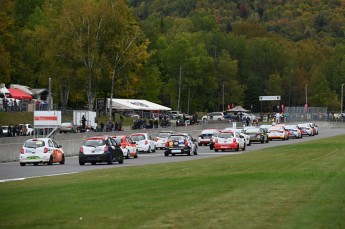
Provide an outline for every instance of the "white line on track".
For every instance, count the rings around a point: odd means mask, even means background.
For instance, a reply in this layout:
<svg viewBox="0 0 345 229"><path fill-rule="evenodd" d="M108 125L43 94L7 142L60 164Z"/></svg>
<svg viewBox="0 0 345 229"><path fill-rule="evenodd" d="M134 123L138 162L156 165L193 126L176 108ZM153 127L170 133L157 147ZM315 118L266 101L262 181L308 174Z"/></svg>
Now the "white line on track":
<svg viewBox="0 0 345 229"><path fill-rule="evenodd" d="M200 155L234 155L241 154L244 152L240 151L242 152L219 152L205 153L200 153Z"/></svg>
<svg viewBox="0 0 345 229"><path fill-rule="evenodd" d="M0 183L12 181L21 181L27 179L33 178L46 177L55 176L66 175L78 173L79 172L71 172L69 173L54 174L39 176L25 177L21 178L9 179L0 180Z"/></svg>
<svg viewBox="0 0 345 229"><path fill-rule="evenodd" d="M243 151L239 152L218 152L202 153L198 153L198 155L234 155L243 153ZM139 157L151 157L164 156L164 154L139 154Z"/></svg>

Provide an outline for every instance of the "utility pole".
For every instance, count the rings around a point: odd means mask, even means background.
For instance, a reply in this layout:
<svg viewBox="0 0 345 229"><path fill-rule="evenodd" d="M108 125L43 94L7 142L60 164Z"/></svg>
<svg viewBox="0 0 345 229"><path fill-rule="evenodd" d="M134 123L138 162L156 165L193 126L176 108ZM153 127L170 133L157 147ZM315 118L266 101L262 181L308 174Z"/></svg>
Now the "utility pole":
<svg viewBox="0 0 345 229"><path fill-rule="evenodd" d="M52 98L51 97L51 78L49 78L49 88L48 103L48 108L50 112L51 108L51 104L52 106L51 102Z"/></svg>
<svg viewBox="0 0 345 229"><path fill-rule="evenodd" d="M109 118L113 117L112 116L112 106L113 94L114 80L115 74L115 70L113 70L112 75L111 91L111 94L109 104Z"/></svg>
<svg viewBox="0 0 345 229"><path fill-rule="evenodd" d="M307 105L308 103L308 84L306 84L305 87L306 103Z"/></svg>
<svg viewBox="0 0 345 229"><path fill-rule="evenodd" d="M225 103L224 96L224 82L223 85L223 112L225 109L224 104L225 106L224 101Z"/></svg>
<svg viewBox="0 0 345 229"><path fill-rule="evenodd" d="M178 98L178 103L177 110L180 111L180 104L181 90L182 73L182 67L180 64L180 69L179 74L180 72L179 77L179 83Z"/></svg>
<svg viewBox="0 0 345 229"><path fill-rule="evenodd" d="M341 87L341 115L343 112L343 92L344 84L342 84Z"/></svg>

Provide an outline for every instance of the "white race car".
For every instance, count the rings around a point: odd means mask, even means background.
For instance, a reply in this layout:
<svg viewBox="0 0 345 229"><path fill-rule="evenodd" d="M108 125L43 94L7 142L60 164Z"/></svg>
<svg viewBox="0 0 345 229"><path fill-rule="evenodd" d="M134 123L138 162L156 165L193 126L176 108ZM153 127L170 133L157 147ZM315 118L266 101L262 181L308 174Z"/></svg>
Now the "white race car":
<svg viewBox="0 0 345 229"><path fill-rule="evenodd" d="M57 162L61 164L65 164L65 158L64 153L62 149L62 146L57 144L54 139L48 138L34 138L26 141L23 146L20 150L20 154L19 161L21 166L25 166L27 164L32 164L36 165L39 163L46 163L50 165Z"/></svg>
<svg viewBox="0 0 345 229"><path fill-rule="evenodd" d="M155 143L151 136L147 133L135 133L130 136L132 140L137 146L138 152L145 152L149 153L151 152L155 152L156 148Z"/></svg>
<svg viewBox="0 0 345 229"><path fill-rule="evenodd" d="M245 141L246 145L249 146L251 145L250 136L246 134L245 134L243 129L233 128L227 128L223 130L226 131L230 131L235 132L240 134L240 136L243 136Z"/></svg>
<svg viewBox="0 0 345 229"><path fill-rule="evenodd" d="M239 149L242 149L244 151L246 147L245 141L243 136L240 136L240 134L236 132L226 131L221 131L218 136L215 140L214 147L214 151L217 152L220 150L224 151L226 150L230 150L234 149L235 151L239 151Z"/></svg>
<svg viewBox="0 0 345 229"><path fill-rule="evenodd" d="M310 124L306 123L302 123L304 124L298 124L297 126L301 129L302 135L307 135L312 136L314 135L314 131L312 127L311 128Z"/></svg>
<svg viewBox="0 0 345 229"><path fill-rule="evenodd" d="M285 125L285 129L288 131L289 137L296 138L302 138L302 133L300 129L297 125Z"/></svg>
<svg viewBox="0 0 345 229"><path fill-rule="evenodd" d="M198 137L198 144L199 146L204 145L209 145L211 141L211 139L213 135L217 130L218 132L218 129L206 129L201 132L201 133Z"/></svg>
<svg viewBox="0 0 345 229"><path fill-rule="evenodd" d="M160 131L158 135L154 140L155 141L155 145L156 149L165 149L165 144L166 140L170 135L174 133L174 131Z"/></svg>

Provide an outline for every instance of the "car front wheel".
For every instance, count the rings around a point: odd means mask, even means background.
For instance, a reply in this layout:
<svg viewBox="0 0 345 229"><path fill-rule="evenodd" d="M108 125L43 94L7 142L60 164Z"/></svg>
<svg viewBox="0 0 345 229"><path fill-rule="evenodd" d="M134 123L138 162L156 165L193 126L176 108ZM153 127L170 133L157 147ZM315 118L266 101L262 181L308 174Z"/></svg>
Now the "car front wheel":
<svg viewBox="0 0 345 229"><path fill-rule="evenodd" d="M49 161L48 160L48 165L52 165L53 161L53 156L51 154Z"/></svg>
<svg viewBox="0 0 345 229"><path fill-rule="evenodd" d="M63 154L62 159L60 162L60 164L65 164L65 158Z"/></svg>
<svg viewBox="0 0 345 229"><path fill-rule="evenodd" d="M107 163L109 164L113 164L113 158L111 153L110 152Z"/></svg>
<svg viewBox="0 0 345 229"><path fill-rule="evenodd" d="M123 154L121 156L120 155L119 164L123 164L124 163L124 159Z"/></svg>
<svg viewBox="0 0 345 229"><path fill-rule="evenodd" d="M125 158L128 159L130 159L130 153L131 152L127 151L127 154Z"/></svg>

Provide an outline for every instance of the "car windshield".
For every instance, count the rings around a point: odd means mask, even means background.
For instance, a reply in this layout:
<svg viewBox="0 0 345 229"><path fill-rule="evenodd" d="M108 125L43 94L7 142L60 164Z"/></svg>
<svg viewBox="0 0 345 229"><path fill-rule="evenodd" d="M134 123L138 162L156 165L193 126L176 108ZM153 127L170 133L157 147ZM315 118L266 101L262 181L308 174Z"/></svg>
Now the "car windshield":
<svg viewBox="0 0 345 229"><path fill-rule="evenodd" d="M91 147L95 147L105 145L105 144L104 140L98 139L93 139L89 140L86 140L83 145L86 146Z"/></svg>
<svg viewBox="0 0 345 229"><path fill-rule="evenodd" d="M214 135L211 133L204 133L200 135L204 137L210 137Z"/></svg>
<svg viewBox="0 0 345 229"><path fill-rule="evenodd" d="M116 144L122 143L122 138L118 137L114 138L113 139L115 140Z"/></svg>
<svg viewBox="0 0 345 229"><path fill-rule="evenodd" d="M174 135L176 136L170 136L169 141L184 141L186 137L184 136L178 135Z"/></svg>
<svg viewBox="0 0 345 229"><path fill-rule="evenodd" d="M261 132L260 129L256 128L249 128L251 129L247 129L246 132L247 133L254 133Z"/></svg>
<svg viewBox="0 0 345 229"><path fill-rule="evenodd" d="M145 140L145 136L143 135L132 135L131 137L133 141L136 141Z"/></svg>
<svg viewBox="0 0 345 229"><path fill-rule="evenodd" d="M163 138L165 138L169 136L171 134L167 133L159 133L158 137Z"/></svg>
<svg viewBox="0 0 345 229"><path fill-rule="evenodd" d="M233 138L233 136L234 138L233 133L220 133L218 137L221 138Z"/></svg>
<svg viewBox="0 0 345 229"><path fill-rule="evenodd" d="M68 122L64 123L61 123L61 126L72 126L72 123Z"/></svg>
<svg viewBox="0 0 345 229"><path fill-rule="evenodd" d="M203 134L207 135L211 135L217 130L204 130L200 133Z"/></svg>
<svg viewBox="0 0 345 229"><path fill-rule="evenodd" d="M45 142L41 140L28 140L24 145L24 147L31 148L37 148L45 146Z"/></svg>
<svg viewBox="0 0 345 229"><path fill-rule="evenodd" d="M300 124L302 125L297 125L302 128L310 127L311 126L304 124Z"/></svg>
<svg viewBox="0 0 345 229"><path fill-rule="evenodd" d="M297 127L295 126L285 126L285 129L292 130L293 129L297 129Z"/></svg>

